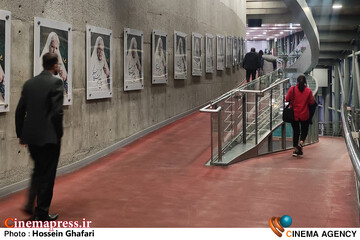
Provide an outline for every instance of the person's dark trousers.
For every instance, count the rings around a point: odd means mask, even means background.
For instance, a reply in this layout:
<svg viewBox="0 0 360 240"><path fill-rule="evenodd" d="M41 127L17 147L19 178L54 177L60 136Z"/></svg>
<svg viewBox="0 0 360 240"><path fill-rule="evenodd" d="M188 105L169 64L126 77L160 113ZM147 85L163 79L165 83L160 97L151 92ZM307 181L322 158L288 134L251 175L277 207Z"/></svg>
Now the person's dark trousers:
<svg viewBox="0 0 360 240"><path fill-rule="evenodd" d="M291 123L293 130L293 147L297 147L299 143L299 136L301 141L305 141L306 138L308 133L309 125L309 121L295 121Z"/></svg>
<svg viewBox="0 0 360 240"><path fill-rule="evenodd" d="M50 206L53 194L53 190L56 173L60 152L60 144L48 144L41 146L29 145L29 150L32 157L34 159L35 165L31 183L30 191L36 191L37 201L37 206L35 210L35 216L40 217L47 216L49 211Z"/></svg>
<svg viewBox="0 0 360 240"><path fill-rule="evenodd" d="M27 202L24 208L30 212L34 211L33 210L34 205L37 192L37 186L36 182L37 180L35 174L35 167L34 167L31 179L30 189L29 189Z"/></svg>
<svg viewBox="0 0 360 240"><path fill-rule="evenodd" d="M250 80L250 75L252 78L253 81L256 77L256 69L254 70L246 70L246 81L249 82Z"/></svg>

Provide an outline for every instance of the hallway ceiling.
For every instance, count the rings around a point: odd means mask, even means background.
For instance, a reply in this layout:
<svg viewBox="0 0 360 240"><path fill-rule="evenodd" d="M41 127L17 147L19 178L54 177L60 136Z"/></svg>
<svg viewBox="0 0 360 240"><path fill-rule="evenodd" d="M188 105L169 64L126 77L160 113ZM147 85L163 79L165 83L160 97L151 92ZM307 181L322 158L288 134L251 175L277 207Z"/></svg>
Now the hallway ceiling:
<svg viewBox="0 0 360 240"><path fill-rule="evenodd" d="M246 0L246 9L247 19L262 19L262 27L247 27L247 32L246 36L247 40L262 40L280 38L290 35L290 30L293 33L298 32L302 30L300 24L292 23L291 15L287 7L282 0L269 0L265 1L257 0Z"/></svg>
<svg viewBox="0 0 360 240"><path fill-rule="evenodd" d="M342 58L350 54L352 50L360 50L359 40L360 34L360 0L305 0L309 7L315 20L318 29L320 41L320 48L319 65L330 65L335 59ZM247 19L262 19L263 26L260 28L248 28L247 40L254 40L265 39L260 37L262 35L270 37L277 33L269 31L269 34L263 34L267 28L273 27L277 24L283 24L284 29L282 31L284 36L288 35L290 29L288 27L293 18L282 0L246 0L247 10ZM334 3L342 4L342 8L336 10L332 7ZM294 22L293 27L297 26Z"/></svg>
<svg viewBox="0 0 360 240"><path fill-rule="evenodd" d="M320 41L320 48L319 65L330 65L334 60L349 55L354 50L359 50L360 3L360 0L306 0L307 3L311 10L318 29ZM333 3L342 4L342 8L338 9L333 9Z"/></svg>

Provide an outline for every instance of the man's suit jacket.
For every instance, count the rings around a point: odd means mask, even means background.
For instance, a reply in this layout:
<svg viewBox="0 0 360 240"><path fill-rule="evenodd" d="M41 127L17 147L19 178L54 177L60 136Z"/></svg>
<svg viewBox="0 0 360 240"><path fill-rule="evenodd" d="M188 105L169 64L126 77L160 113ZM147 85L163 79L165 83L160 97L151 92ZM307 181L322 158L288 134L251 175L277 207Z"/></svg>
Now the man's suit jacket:
<svg viewBox="0 0 360 240"><path fill-rule="evenodd" d="M16 111L15 120L17 137L21 139L23 143L40 146L50 143L55 144L60 144L60 140L63 134L63 128L62 124L63 116L63 81L60 79L53 76L51 72L45 70L38 75L30 79L24 84L21 96Z"/></svg>

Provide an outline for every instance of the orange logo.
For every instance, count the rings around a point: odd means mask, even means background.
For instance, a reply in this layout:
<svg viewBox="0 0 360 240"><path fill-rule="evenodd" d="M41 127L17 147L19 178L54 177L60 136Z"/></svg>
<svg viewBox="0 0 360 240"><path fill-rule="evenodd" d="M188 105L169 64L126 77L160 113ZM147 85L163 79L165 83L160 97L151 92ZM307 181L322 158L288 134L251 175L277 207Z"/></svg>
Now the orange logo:
<svg viewBox="0 0 360 240"><path fill-rule="evenodd" d="M279 237L281 237L283 232L284 232L284 227L288 227L292 224L292 220L290 216L286 215L285 215L280 218L281 217L273 217L269 219L269 225L273 232Z"/></svg>

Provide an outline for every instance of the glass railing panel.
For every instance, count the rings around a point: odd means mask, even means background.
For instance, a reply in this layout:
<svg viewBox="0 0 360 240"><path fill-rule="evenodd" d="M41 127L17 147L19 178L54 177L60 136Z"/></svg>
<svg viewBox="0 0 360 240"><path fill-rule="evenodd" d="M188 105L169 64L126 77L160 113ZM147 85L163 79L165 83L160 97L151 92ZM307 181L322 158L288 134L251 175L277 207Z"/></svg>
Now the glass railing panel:
<svg viewBox="0 0 360 240"><path fill-rule="evenodd" d="M257 137L259 141L265 136L269 134L270 128L271 115L270 114L270 98L271 96L270 91L264 92L264 96L260 96L258 99L258 107L257 122L258 126L257 131L258 136Z"/></svg>
<svg viewBox="0 0 360 240"><path fill-rule="evenodd" d="M276 126L282 122L282 113L284 94L283 95L284 91L283 89L285 85L281 84L276 86L271 90L271 100L270 105L271 103L272 119L272 128Z"/></svg>
<svg viewBox="0 0 360 240"><path fill-rule="evenodd" d="M219 143L219 136L222 136L220 135L219 134L219 113L211 113L211 160L212 162L218 159L218 153L219 147L218 149Z"/></svg>
<svg viewBox="0 0 360 240"><path fill-rule="evenodd" d="M282 150L282 140L281 127L277 128L272 134L272 151L278 151ZM276 131L277 130L279 131Z"/></svg>
<svg viewBox="0 0 360 240"><path fill-rule="evenodd" d="M263 141L265 142L260 143L260 145L258 149L258 155L266 154L269 153L269 146L267 141Z"/></svg>
<svg viewBox="0 0 360 240"><path fill-rule="evenodd" d="M290 123L285 123L285 127L286 131L285 129L286 141L286 149L290 149L293 148L293 132L292 127Z"/></svg>
<svg viewBox="0 0 360 240"><path fill-rule="evenodd" d="M222 102L220 103L222 108L221 114L222 126L222 143L223 149L227 147L231 142L234 136L234 115L235 101L233 95L232 95L226 99Z"/></svg>
<svg viewBox="0 0 360 240"><path fill-rule="evenodd" d="M233 125L234 137L238 137L239 139L242 135L243 129L243 100L244 94L239 92L237 92L234 96L233 98L234 102L234 117L233 119L234 123ZM240 141L242 140L237 140Z"/></svg>
<svg viewBox="0 0 360 240"><path fill-rule="evenodd" d="M255 143L255 128L256 128L255 124L256 114L256 106L255 108L256 102L256 94L254 93L247 93L246 96L246 127L247 125L246 132L246 142L249 143Z"/></svg>

